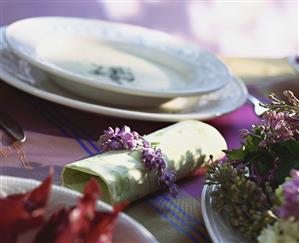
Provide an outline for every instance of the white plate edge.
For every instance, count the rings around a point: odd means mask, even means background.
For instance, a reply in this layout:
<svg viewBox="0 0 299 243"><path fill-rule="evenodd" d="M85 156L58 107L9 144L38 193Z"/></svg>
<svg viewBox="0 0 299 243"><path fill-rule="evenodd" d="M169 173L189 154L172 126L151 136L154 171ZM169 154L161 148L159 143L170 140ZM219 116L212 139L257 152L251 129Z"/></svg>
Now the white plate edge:
<svg viewBox="0 0 299 243"><path fill-rule="evenodd" d="M1 72L0 77L3 81L12 86L20 90L32 95L55 103L73 108L77 110L88 111L93 113L122 118L141 120L153 121L158 122L176 122L181 120L192 119L197 119L202 121L218 117L229 113L237 109L243 105L246 101L248 92L246 87L244 83L237 77L236 79L244 95L243 99L240 99L239 103L235 103L235 106L228 110L224 112L216 114L207 114L195 113L179 114L153 113L128 110L104 106L95 104L87 103L62 96L40 89L23 82L17 80L17 78L12 76L9 74Z"/></svg>
<svg viewBox="0 0 299 243"><path fill-rule="evenodd" d="M119 86L113 84L109 84L101 83L100 85L93 81L88 79L84 79L70 72L57 68L57 69L46 63L35 60L32 56L28 55L15 46L14 43L6 33L9 31L10 26L13 26L14 24L22 21L38 19L47 19L58 18L56 17L38 17L34 18L31 18L18 21L9 25L4 32L6 41L8 45L15 54L30 63L34 66L46 72L61 76L63 78L77 82L85 85L87 80L89 85L97 88L101 87L101 89L133 95L137 93L144 96L159 97L171 98L179 96L183 97L186 96L194 96L202 94L205 94L216 91L224 87L229 81L227 80L220 85L216 88L211 88L207 90L203 91L197 90L191 90L184 92L180 90L172 91L150 91L137 89L133 89L128 87L124 87L120 88ZM213 54L207 51L204 51L192 44L200 53L207 53L212 56L219 64L221 64L226 71L227 75L230 77L229 69L220 59ZM178 39L173 36L169 34L154 30L148 29L142 27L126 24L124 26L136 28L138 29L141 28L143 32L146 31L151 31L158 34L163 34L169 38ZM95 19L82 19L85 20L105 23L112 24L107 21L103 21ZM81 18L66 17L62 19L73 19L77 20ZM111 23L116 25L120 23ZM120 24L121 26L124 24Z"/></svg>
<svg viewBox="0 0 299 243"><path fill-rule="evenodd" d="M234 80L230 82L235 82L239 85L241 93L243 94L243 97L236 102L232 107L224 112L216 113L212 114L206 113L189 113L181 114L163 113L159 113L136 111L128 110L119 108L115 108L97 104L93 104L82 101L77 100L59 95L33 86L21 81L17 78L6 72L0 72L0 77L3 81L12 86L27 93L40 98L62 105L73 108L78 110L91 112L95 114L99 114L116 117L123 118L131 119L152 121L157 122L176 122L181 120L192 119L197 119L203 121L221 116L229 113L237 109L243 105L246 101L248 93L247 87L241 79L237 77L232 77ZM7 27L0 27L0 29L5 30Z"/></svg>
<svg viewBox="0 0 299 243"><path fill-rule="evenodd" d="M128 222L140 231L146 238L151 239L149 242L156 243L158 242L155 238L152 233L151 233L142 225L134 219L123 212L122 211L119 215L119 217L123 220ZM0 187L3 180L9 182L9 181L13 181L17 183L26 183L27 185L31 185L34 187L40 185L41 181L40 181L33 179L23 178L19 177L9 176L0 175ZM51 186L52 188L52 194L54 190L66 193L67 194L72 195L76 197L81 197L82 195L83 194L64 187L52 184ZM102 207L104 210L108 210L110 211L112 210L112 206L100 200L97 200L97 203L98 207Z"/></svg>
<svg viewBox="0 0 299 243"><path fill-rule="evenodd" d="M207 201L209 198L209 191L213 190L213 186L204 185L201 195L201 209L204 222L207 230L213 242L214 243L225 243L215 234L215 230L212 224L208 215L208 208Z"/></svg>

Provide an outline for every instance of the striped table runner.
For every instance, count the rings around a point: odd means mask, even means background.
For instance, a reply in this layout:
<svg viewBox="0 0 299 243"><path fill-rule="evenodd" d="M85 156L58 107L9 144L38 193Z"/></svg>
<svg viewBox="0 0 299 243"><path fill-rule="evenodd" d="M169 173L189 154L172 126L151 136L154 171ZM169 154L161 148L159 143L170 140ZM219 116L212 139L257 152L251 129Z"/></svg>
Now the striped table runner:
<svg viewBox="0 0 299 243"><path fill-rule="evenodd" d="M25 130L28 138L25 144L13 143L0 128L0 174L43 180L48 173L50 166L55 168L54 184L60 184L60 176L63 166L68 163L97 154L99 150L96 141L98 137L106 127L128 125L143 134L147 134L168 125L164 123L158 123L118 119L81 112L45 101L26 94L15 89L0 81L0 110L8 113L21 123ZM203 184L203 175L198 174L179 182L180 190L178 197L174 199L165 192L161 191L133 203L128 208L126 212L142 224L157 237L160 242L210 242L209 236L204 225L201 215L200 202L200 196ZM228 142L229 147L239 146L239 129L244 128L249 128L251 124L258 121L249 105L245 104L239 110L227 115L208 122L214 126L221 132ZM256 87L255 81L259 72L264 78L268 74L273 74L273 65L291 73L290 69L285 62L275 63L271 66L271 72L266 73L267 67L262 68L258 64L256 74L250 69L252 75L246 76L244 67L247 60L225 59L227 63L232 66L233 71L242 75L251 85Z"/></svg>

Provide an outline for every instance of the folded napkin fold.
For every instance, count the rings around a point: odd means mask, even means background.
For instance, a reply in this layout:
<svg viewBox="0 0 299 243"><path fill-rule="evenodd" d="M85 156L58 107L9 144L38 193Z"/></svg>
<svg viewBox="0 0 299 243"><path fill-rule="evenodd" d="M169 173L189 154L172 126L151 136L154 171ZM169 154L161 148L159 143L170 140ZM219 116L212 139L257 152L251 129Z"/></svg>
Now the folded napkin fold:
<svg viewBox="0 0 299 243"><path fill-rule="evenodd" d="M102 193L101 199L111 204L115 204L124 201L133 201L142 197L159 189L157 182L156 174L145 171L143 163L140 160L140 152L136 151L132 152L128 151L111 151L88 158L66 165L62 173L62 185L81 192L85 184L91 176L96 177L101 187ZM203 162L208 160L210 154L216 159L223 157L223 150L227 148L226 142L220 133L213 127L202 122L191 120L180 122L143 137L148 141L159 143L158 147L162 150L168 169L174 169L177 174L177 180L184 177L201 166Z"/></svg>

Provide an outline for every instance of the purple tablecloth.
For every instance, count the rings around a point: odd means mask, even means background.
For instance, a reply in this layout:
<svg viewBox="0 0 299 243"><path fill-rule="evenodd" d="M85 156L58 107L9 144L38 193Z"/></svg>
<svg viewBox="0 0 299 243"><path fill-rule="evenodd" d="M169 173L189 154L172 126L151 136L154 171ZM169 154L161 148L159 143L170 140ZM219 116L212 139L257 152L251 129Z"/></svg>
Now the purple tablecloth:
<svg viewBox="0 0 299 243"><path fill-rule="evenodd" d="M61 184L60 176L63 166L68 163L96 154L98 150L96 141L103 130L109 126L121 126L125 124L133 128L142 134L151 132L169 125L165 123L159 123L121 119L85 113L48 102L29 95L9 86L0 80L0 112L5 111L15 118L24 127L28 140L23 144L12 142L0 128L0 174L14 176L30 178L41 180L45 178L51 166L55 168L54 183ZM200 196L203 183L203 176L199 174L179 182L180 190L178 199L173 199L163 192L159 192L149 196L130 205L126 212L141 223L155 235L160 242L209 242L210 240L201 217L200 202ZM16 20L27 17L46 15L75 16L106 19L110 18L107 14L108 10L104 11L97 1L22 1L14 1L10 0L1 2L1 8L0 25L6 25ZM186 11L182 13L182 7L186 2L169 6L163 2L163 8L159 5L146 3L147 11L142 12L147 16L146 23L139 17L127 18L125 22L138 24L172 33L177 33L188 38L192 38L190 27L186 28L188 21ZM251 124L256 123L259 119L253 114L251 106L246 104L239 109L232 113L208 122L219 130L225 138L230 149L240 145L239 129L249 128ZM207 42L203 39L197 43L214 51L222 49L215 44ZM259 76L267 74L263 70L259 70Z"/></svg>
<svg viewBox="0 0 299 243"><path fill-rule="evenodd" d="M8 113L20 123L25 130L28 140L23 144L13 142L1 129L0 132L0 174L5 175L30 178L41 180L47 176L50 166L55 168L54 184L60 184L61 180L60 176L63 166L68 163L96 154L98 150L96 141L103 130L109 126L121 126L126 124L143 134L149 133L169 125L165 123L160 123L119 119L82 112L48 102L21 92L0 81L0 110ZM146 207L152 208L159 223L163 224L163 229L167 228L175 230L170 235L179 239L192 242L208 242L209 238L202 221L199 201L203 180L203 175L195 175L180 182L180 193L178 199L173 199L163 192L157 193L135 203L128 208L127 213L142 223L163 242L173 241L159 229L155 229L153 222L147 222L154 219L153 214L147 216L140 212ZM213 120L209 122L219 130L226 139L230 147L239 146L239 129L247 127L258 120L249 105L245 105L236 111L228 115ZM189 230L196 232L195 235L190 234ZM189 220L189 216L197 220L193 221Z"/></svg>
<svg viewBox="0 0 299 243"><path fill-rule="evenodd" d="M65 164L94 154L98 152L96 141L103 130L110 126L118 126L127 125L138 131L142 134L146 134L167 126L169 123L162 123L130 120L126 119L121 119L87 113L75 110L42 100L26 94L13 88L0 81L0 110L4 111L12 116L22 125L26 132L27 140L24 144L20 145L21 150L13 151L13 149L7 149L5 153L5 148L11 141L1 129L1 135L1 174L26 177L38 179L43 179L48 172L49 166L54 166L56 171L54 180L56 184L60 184L60 173L62 168ZM239 130L242 128L248 128L251 124L256 122L258 118L253 114L251 106L246 104L242 107L233 113L207 122L219 130L225 138L230 148L240 145ZM28 162L27 164L31 169L24 167L24 159ZM26 159L22 158L26 155Z"/></svg>

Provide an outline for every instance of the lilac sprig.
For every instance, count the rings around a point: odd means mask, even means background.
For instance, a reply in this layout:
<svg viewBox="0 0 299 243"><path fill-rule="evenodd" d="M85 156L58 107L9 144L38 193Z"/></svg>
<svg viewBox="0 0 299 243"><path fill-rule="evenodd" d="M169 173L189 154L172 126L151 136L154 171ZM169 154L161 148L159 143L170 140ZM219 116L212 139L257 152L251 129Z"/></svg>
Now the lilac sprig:
<svg viewBox="0 0 299 243"><path fill-rule="evenodd" d="M260 127L260 131L264 137L264 143L259 145L262 146L266 146L269 144L274 144L274 143L282 141L295 140L298 138L299 132L298 128L299 128L298 123L291 117L290 117L288 113L284 112L268 111L264 116L259 127Z"/></svg>
<svg viewBox="0 0 299 243"><path fill-rule="evenodd" d="M103 135L100 136L99 142L100 146L103 151L118 150L122 150L126 149L132 151L136 149L137 147L141 145L140 142L140 135L135 131L130 132L132 131L131 130L128 126L125 126L121 129L117 127L114 129L110 127L106 130L105 130Z"/></svg>
<svg viewBox="0 0 299 243"><path fill-rule="evenodd" d="M281 141L298 140L299 138L299 122L287 112L268 111L263 114L260 124L254 126L251 132L246 129L242 129L240 133L242 138L246 138L249 136L259 137L262 139L258 146L265 148L271 144L274 144Z"/></svg>
<svg viewBox="0 0 299 243"><path fill-rule="evenodd" d="M284 141L295 140L299 140L299 100L291 91L287 90L282 93L285 97L286 101L278 98L275 94L272 94L268 97L272 100L270 104L262 104L262 106L269 109L268 111L263 114L260 125L254 126L251 132L247 130L241 130L241 137L246 138L250 136L262 138L259 146L265 148L272 144Z"/></svg>
<svg viewBox="0 0 299 243"><path fill-rule="evenodd" d="M159 175L158 180L158 185L162 186L163 187L168 187L171 195L177 195L178 193L178 188L176 184L175 185L176 177L176 172L173 170L168 170L166 167L166 163L163 157L161 150L154 147L151 147L149 143L146 141L142 144L144 145L142 149L141 155L141 159L145 165L145 169L149 171L153 171L156 170Z"/></svg>
<svg viewBox="0 0 299 243"><path fill-rule="evenodd" d="M299 220L299 171L297 170L292 170L291 173L291 177L293 177L282 185L283 189L283 202L282 206L278 209L278 215L282 218L286 219L292 217L293 217L297 220Z"/></svg>
<svg viewBox="0 0 299 243"><path fill-rule="evenodd" d="M278 98L278 96L273 93L269 95L269 99L270 98L272 102L269 104L262 104L262 106L271 110L279 112L286 112L290 114L290 116L297 118L298 118L299 114L299 100L294 94L294 93L288 90L286 90L283 92L283 96L284 94L286 100L281 100L283 99Z"/></svg>
<svg viewBox="0 0 299 243"><path fill-rule="evenodd" d="M110 127L104 131L104 134L100 136L99 143L101 148L103 152L114 150L124 150L135 151L137 150L141 152L141 160L144 164L145 170L151 172L155 172L158 176L157 182L159 186L164 187L168 187L171 195L175 197L178 193L178 188L175 183L176 179L176 172L173 170L167 170L166 163L161 150L147 141L135 131L131 131L131 129L127 126L125 126L121 129L117 127L114 129Z"/></svg>
<svg viewBox="0 0 299 243"><path fill-rule="evenodd" d="M299 133L299 100L291 91L284 91L285 100L281 100L275 95L269 96L272 100L271 104L262 105L269 110L264 113L260 123L253 126L251 130L241 130L241 137L244 139L240 148L225 151L227 157L223 161L211 163L207 166L208 170L206 174L206 184L216 186L211 193L215 207L221 212L227 215L232 225L236 227L241 233L255 240L263 228L274 223L278 216L283 219L294 220L299 223L299 173L298 169ZM292 172L290 180L284 181L292 168L298 170ZM279 186L277 190L275 195L274 190ZM279 231L280 235L286 232ZM273 234L271 239L275 241Z"/></svg>

